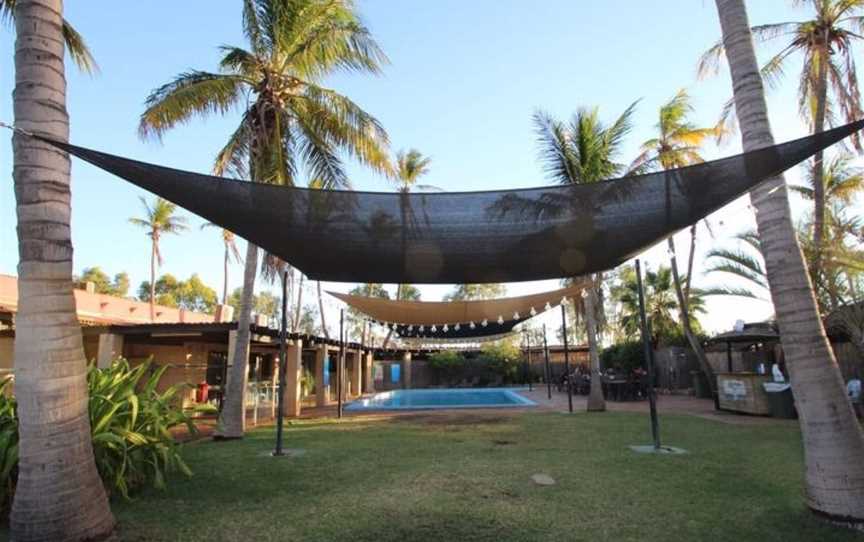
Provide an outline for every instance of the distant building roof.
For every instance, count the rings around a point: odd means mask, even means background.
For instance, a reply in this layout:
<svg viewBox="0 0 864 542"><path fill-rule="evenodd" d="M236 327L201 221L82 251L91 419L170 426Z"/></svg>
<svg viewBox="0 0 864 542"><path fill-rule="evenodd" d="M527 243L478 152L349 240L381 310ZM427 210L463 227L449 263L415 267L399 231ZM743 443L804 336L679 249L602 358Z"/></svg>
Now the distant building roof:
<svg viewBox="0 0 864 542"><path fill-rule="evenodd" d="M780 337L778 332L773 324L769 322L759 322L757 323L747 323L743 325L743 329L730 331L719 334L709 339L708 343L755 343L762 342L779 341Z"/></svg>
<svg viewBox="0 0 864 542"><path fill-rule="evenodd" d="M149 307L149 303L136 300L91 292L75 288L74 293L78 319L84 325L131 324L151 323ZM212 315L160 305L156 305L154 323L201 323L214 322L216 318ZM18 308L18 294L17 277L9 275L0 274L0 313L15 314Z"/></svg>

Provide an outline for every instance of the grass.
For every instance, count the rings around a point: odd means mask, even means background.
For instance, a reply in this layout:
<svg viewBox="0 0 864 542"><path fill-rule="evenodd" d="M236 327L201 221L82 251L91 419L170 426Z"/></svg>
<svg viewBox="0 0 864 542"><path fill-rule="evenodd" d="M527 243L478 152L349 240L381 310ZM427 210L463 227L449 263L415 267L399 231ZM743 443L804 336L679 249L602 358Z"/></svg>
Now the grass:
<svg viewBox="0 0 864 542"><path fill-rule="evenodd" d="M173 479L167 492L147 491L132 502L115 502L120 540L247 540L458 541L667 540L680 541L721 540L795 541L806 540L862 540L856 534L818 522L803 506L800 436L794 424L735 426L684 416L661 418L664 442L690 450L687 456L634 455L626 446L649 441L646 416L626 413L585 414L527 413L490 418L468 413L446 418L427 416L385 421L357 418L342 422L316 421L293 423L286 433L288 447L303 449L303 456L275 459L267 456L275 441L272 428L254 431L242 441L189 444L185 454L196 476L188 480ZM544 472L557 480L553 487L536 486L529 477Z"/></svg>

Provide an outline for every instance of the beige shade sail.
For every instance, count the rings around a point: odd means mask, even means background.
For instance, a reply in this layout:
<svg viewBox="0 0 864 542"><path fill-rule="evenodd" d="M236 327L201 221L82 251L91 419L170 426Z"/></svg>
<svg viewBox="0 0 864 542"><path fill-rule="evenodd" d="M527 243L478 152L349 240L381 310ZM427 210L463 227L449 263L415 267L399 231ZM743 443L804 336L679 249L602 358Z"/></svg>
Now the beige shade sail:
<svg viewBox="0 0 864 542"><path fill-rule="evenodd" d="M523 296L488 300L425 302L427 301L401 301L331 292L327 292L360 312L379 322L418 326L436 326L462 324L473 322L478 324L485 320L492 322L497 321L500 317L506 320L523 320L530 317L532 309L538 314L546 309L546 305L558 305L564 297L570 299L581 294L583 283L569 287L548 292ZM516 313L519 317L513 318Z"/></svg>

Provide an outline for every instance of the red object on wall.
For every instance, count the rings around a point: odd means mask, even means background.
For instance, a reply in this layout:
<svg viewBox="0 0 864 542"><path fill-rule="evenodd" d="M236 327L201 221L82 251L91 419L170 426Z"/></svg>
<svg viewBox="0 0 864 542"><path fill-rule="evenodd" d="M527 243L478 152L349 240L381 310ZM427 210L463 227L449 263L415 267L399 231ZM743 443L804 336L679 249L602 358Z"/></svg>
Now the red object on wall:
<svg viewBox="0 0 864 542"><path fill-rule="evenodd" d="M200 403L205 403L208 399L209 387L206 381L202 381L198 384L196 397L196 401Z"/></svg>

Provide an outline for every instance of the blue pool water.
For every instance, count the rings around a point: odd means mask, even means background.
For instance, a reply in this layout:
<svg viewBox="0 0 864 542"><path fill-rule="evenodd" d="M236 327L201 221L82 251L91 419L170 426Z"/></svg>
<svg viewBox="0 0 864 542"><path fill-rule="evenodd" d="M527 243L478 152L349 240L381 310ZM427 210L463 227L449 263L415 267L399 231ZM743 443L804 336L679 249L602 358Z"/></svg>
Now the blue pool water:
<svg viewBox="0 0 864 542"><path fill-rule="evenodd" d="M515 407L534 406L536 403L520 395L513 390L501 388L489 388L485 389L441 389L397 390L375 394L374 396L355 401L346 406L346 410L352 411L375 410L476 408L503 407Z"/></svg>

